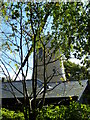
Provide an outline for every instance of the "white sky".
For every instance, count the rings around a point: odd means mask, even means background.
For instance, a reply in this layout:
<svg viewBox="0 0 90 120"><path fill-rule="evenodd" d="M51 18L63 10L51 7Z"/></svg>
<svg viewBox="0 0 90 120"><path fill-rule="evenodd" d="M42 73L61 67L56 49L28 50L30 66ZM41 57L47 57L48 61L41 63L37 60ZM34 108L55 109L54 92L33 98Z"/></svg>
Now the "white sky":
<svg viewBox="0 0 90 120"><path fill-rule="evenodd" d="M81 60L75 58L71 58L70 61L76 64L78 64L82 66L82 65L81 62L80 64Z"/></svg>

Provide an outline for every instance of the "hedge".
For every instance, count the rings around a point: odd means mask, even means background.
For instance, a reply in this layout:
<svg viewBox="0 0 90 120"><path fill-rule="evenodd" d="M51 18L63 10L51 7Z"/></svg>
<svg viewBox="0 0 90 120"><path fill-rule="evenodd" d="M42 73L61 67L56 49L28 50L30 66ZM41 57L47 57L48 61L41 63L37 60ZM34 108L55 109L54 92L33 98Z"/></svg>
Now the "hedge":
<svg viewBox="0 0 90 120"><path fill-rule="evenodd" d="M69 106L63 106L65 105L57 106L52 105L45 107L44 106L42 110L40 110L38 108L37 116L36 120L90 120L90 107L89 105L81 104L80 104L76 102L71 102ZM5 120L25 120L24 115L23 113L19 111L18 112L7 110L9 109L2 108L0 112L0 119Z"/></svg>

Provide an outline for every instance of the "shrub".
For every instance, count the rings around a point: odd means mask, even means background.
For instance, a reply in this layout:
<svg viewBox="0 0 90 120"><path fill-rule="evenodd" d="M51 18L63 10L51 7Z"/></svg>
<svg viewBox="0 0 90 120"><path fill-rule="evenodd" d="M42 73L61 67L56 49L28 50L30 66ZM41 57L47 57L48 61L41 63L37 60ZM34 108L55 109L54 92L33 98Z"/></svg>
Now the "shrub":
<svg viewBox="0 0 90 120"><path fill-rule="evenodd" d="M1 112L2 118L0 119L5 120L26 120L24 118L24 114L23 113L18 111L17 114L15 111L11 111L7 109L3 108L2 107Z"/></svg>
<svg viewBox="0 0 90 120"><path fill-rule="evenodd" d="M80 104L76 102L72 102L71 104L70 102L70 105L66 107L67 106L62 105L59 107L60 106L55 106L55 107L52 105L46 108L43 108L39 113L37 117L37 120L90 120L90 107L85 105L86 104Z"/></svg>
<svg viewBox="0 0 90 120"><path fill-rule="evenodd" d="M81 104L80 104L76 102L71 102L69 106L63 106L65 105L57 106L52 105L45 107L43 107L42 110L39 111L38 109L37 120L90 120L90 107L89 105ZM10 111L4 108L2 108L0 112L1 113L0 115L0 119L5 120L25 120L24 116L25 115L21 112Z"/></svg>

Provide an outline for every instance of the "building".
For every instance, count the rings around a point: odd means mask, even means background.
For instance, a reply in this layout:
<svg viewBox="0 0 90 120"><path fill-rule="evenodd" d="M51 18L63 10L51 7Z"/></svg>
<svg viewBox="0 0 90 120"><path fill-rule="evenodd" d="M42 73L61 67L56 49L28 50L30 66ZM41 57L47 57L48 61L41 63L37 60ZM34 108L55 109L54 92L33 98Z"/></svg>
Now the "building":
<svg viewBox="0 0 90 120"><path fill-rule="evenodd" d="M45 74L45 78L47 81L54 82L58 82L62 80L62 81L66 81L65 73L64 68L62 57L61 52L60 54L60 50L59 49L57 53L54 52L55 49L53 47L51 50L51 43L49 42L45 47L45 68L46 70ZM44 81L44 51L42 47L39 48L38 61L37 74L37 78L41 80L42 81ZM51 77L51 81L50 79Z"/></svg>
<svg viewBox="0 0 90 120"><path fill-rule="evenodd" d="M72 100L79 101L79 102L83 102L83 100L82 96L85 91L86 88L88 84L88 80L83 80L81 81L72 81L56 82L58 83L54 82L49 83L47 87L46 94L45 98L46 104L64 104L68 103ZM23 91L23 86L22 81L16 81L12 82L13 85L11 89L10 84L11 83L5 82L3 82L2 85L2 97L0 96L2 99L2 105L7 106L7 105L10 106L14 106L16 104L16 100L14 96L15 93L16 98L17 98L21 101L23 102L24 98ZM37 94L39 90L40 91L37 97L37 101L42 98L43 88L43 84L39 79L37 82ZM31 94L32 92L32 80L27 80L26 82L28 93L30 98L32 98ZM16 87L17 89L14 88ZM13 92L12 90L13 88Z"/></svg>

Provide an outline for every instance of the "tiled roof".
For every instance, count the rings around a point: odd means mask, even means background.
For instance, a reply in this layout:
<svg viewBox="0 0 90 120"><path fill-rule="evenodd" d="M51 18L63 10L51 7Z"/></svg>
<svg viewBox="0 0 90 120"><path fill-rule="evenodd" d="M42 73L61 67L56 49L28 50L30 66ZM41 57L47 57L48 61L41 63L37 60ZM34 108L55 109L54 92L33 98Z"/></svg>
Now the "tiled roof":
<svg viewBox="0 0 90 120"><path fill-rule="evenodd" d="M22 81L15 81L15 82L12 82L12 85L11 85L11 83L6 82L2 83L2 98L14 98L14 96L13 93L16 95L16 97L21 98L23 97L23 94L22 93L23 93L23 84ZM31 94L32 91L32 81L31 80L26 80L26 86L27 86L28 93ZM43 84L38 80L37 87L41 86ZM13 87L14 86L17 88L17 90ZM13 92L12 92L12 89L13 89ZM19 91L21 91L19 92ZM13 86L12 85L13 85ZM12 87L11 86L12 86Z"/></svg>
<svg viewBox="0 0 90 120"><path fill-rule="evenodd" d="M78 96L78 98L79 100L84 91L87 85L87 81L89 80L83 80L79 82L77 81L68 81L64 82L56 83L55 82L51 83L48 84L49 88L48 90L47 88L46 98L66 97L74 96ZM14 98L14 97L11 91L13 90L10 90L13 88L14 94L15 92L16 97L22 98L23 97L23 86L21 81L17 81L19 82L12 82L12 84L20 91L18 91L14 88L12 86L12 88L10 87L10 83L2 83L2 98ZM31 80L27 80L26 82L27 88L29 95L31 94L32 90L32 82ZM39 80L38 82L38 91L39 91L42 85L42 84ZM42 94L41 94L37 97L40 98ZM22 93L18 92L21 91ZM42 90L43 92L43 89Z"/></svg>
<svg viewBox="0 0 90 120"><path fill-rule="evenodd" d="M48 93L47 91L46 97L48 98L49 97L67 97L74 96L78 96L78 100L79 100L83 93L87 85L87 81L89 80L84 80L80 81L79 82L77 81L71 81L65 82L58 84L60 83L56 83L56 87L52 90L51 89ZM54 87L55 85L55 83L50 83L52 84L49 83L50 86Z"/></svg>

